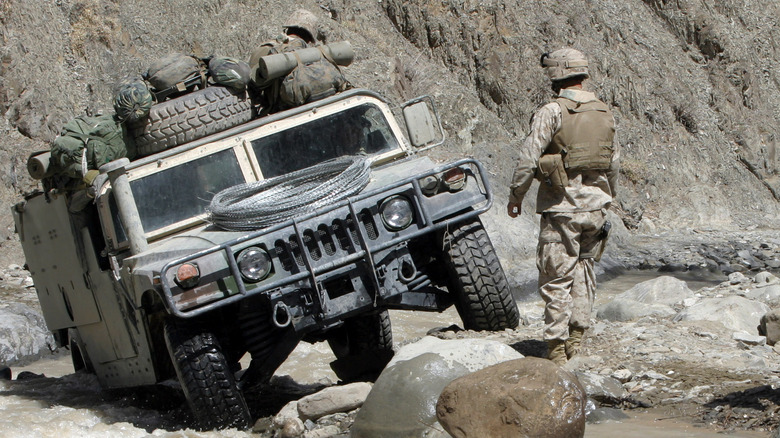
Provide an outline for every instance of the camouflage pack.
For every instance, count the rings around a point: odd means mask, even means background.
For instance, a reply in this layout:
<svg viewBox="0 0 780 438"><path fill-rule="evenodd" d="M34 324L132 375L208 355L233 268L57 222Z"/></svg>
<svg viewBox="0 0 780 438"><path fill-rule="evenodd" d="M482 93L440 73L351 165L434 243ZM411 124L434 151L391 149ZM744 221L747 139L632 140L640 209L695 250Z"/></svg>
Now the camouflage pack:
<svg viewBox="0 0 780 438"><path fill-rule="evenodd" d="M218 84L237 90L242 90L246 88L250 78L250 70L249 66L246 62L227 57L215 57L210 60L208 66L208 72L212 81Z"/></svg>
<svg viewBox="0 0 780 438"><path fill-rule="evenodd" d="M123 122L135 122L146 118L154 102L154 98L145 81L139 77L132 77L124 79L117 84L114 91L113 106L118 119Z"/></svg>
<svg viewBox="0 0 780 438"><path fill-rule="evenodd" d="M88 170L97 169L102 165L119 158L126 157L131 158L135 156L134 148L126 142L122 124L112 115L89 116L81 115L69 121L64 125L60 135L52 142L51 155L51 165L56 169L56 173L67 176L71 178L82 179Z"/></svg>
<svg viewBox="0 0 780 438"><path fill-rule="evenodd" d="M282 104L288 107L298 106L327 97L344 90L348 87L348 83L340 69L332 62L323 57L316 61L308 63L299 62L298 66L284 78L279 89L279 98Z"/></svg>

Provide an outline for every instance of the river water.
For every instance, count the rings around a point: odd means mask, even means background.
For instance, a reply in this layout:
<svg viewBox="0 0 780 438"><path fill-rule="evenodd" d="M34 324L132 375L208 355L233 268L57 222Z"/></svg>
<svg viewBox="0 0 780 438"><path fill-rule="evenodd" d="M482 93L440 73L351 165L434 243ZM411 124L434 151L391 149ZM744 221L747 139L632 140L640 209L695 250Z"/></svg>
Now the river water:
<svg viewBox="0 0 780 438"><path fill-rule="evenodd" d="M186 428L185 420L178 413L180 401L167 400L160 391L142 395L101 391L95 377L73 373L69 355L39 360L26 366L12 368L15 376L26 370L47 377L11 382L0 381L0 438L35 437L116 437L125 438L150 436L171 437L247 437L249 433L232 430L216 432L196 432ZM643 412L631 411L627 420L587 425L585 437L623 438L628 437L679 437L712 438L725 436L656 411ZM302 343L275 374L291 376L298 383L312 383L337 380L327 364L335 359L326 343L312 344ZM396 311L391 313L394 338L397 346L416 340L432 328L460 324L460 320L453 308L440 314ZM597 302L628 289L637 283L660 275L652 272L636 272L616 277L599 285ZM715 285L726 278L712 275L692 276L682 277L694 291L702 287ZM527 315L541 315L542 305L538 299L521 303L521 311ZM766 433L740 432L728 436L741 437L765 437Z"/></svg>

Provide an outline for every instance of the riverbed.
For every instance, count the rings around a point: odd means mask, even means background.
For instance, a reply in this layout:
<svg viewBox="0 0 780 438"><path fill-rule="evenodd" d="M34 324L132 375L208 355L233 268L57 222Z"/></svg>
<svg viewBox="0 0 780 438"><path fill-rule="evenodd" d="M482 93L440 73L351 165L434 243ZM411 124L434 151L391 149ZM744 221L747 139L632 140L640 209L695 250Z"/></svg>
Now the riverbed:
<svg viewBox="0 0 780 438"><path fill-rule="evenodd" d="M183 437L251 436L250 433L235 430L216 432L196 432L186 428L188 420L186 415L181 414L183 399L168 397L174 391L164 387L145 391L141 394L118 391L102 391L94 377L86 374L73 374L69 355L61 354L36 361L26 366L13 368L14 377L25 371L47 377L0 383L0 437L71 437L108 436L125 438L146 436ZM626 410L627 419L587 425L585 437L623 438L627 436L660 437L722 437L723 433L694 423L689 416L681 415L663 408ZM277 372L277 376L289 376L299 384L329 384L337 380L328 363L335 359L326 343L321 342L314 344L301 344ZM398 311L390 312L396 348L420 338L433 328L460 325L460 320L453 308L441 313L407 312ZM662 275L651 271L638 271L617 276L603 282L599 287L597 305L640 282ZM713 286L724 280L725 276L700 272L693 274L676 274L686 281L692 290ZM532 320L540 318L543 307L539 299L520 302L521 313ZM766 432L739 431L727 435L738 437L766 437Z"/></svg>

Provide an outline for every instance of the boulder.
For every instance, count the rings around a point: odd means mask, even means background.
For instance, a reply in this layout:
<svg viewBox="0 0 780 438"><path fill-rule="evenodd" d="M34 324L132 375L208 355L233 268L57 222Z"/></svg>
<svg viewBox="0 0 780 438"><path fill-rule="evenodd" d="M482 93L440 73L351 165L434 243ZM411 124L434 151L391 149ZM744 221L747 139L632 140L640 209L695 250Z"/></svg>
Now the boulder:
<svg viewBox="0 0 780 438"><path fill-rule="evenodd" d="M745 297L766 303L777 301L780 297L780 284L776 283L772 283L768 284L764 283L765 284L756 284L755 287L745 293Z"/></svg>
<svg viewBox="0 0 780 438"><path fill-rule="evenodd" d="M502 343L495 341L475 339L443 340L431 337L426 337L419 341L401 348L376 381L372 389L356 417L350 432L352 438L448 437L437 424L435 404L443 388L456 378L497 363L522 357L519 353Z"/></svg>
<svg viewBox="0 0 780 438"><path fill-rule="evenodd" d="M339 412L348 412L361 406L371 390L372 384L365 382L358 382L340 386L334 386L326 388L314 394L306 396L298 400L297 406L298 414L302 420L310 419L315 420L323 416Z"/></svg>
<svg viewBox="0 0 780 438"><path fill-rule="evenodd" d="M675 315L674 309L664 304L649 304L625 298L616 298L600 307L597 311L596 318L616 322L625 322L639 319L646 316L663 317L669 317Z"/></svg>
<svg viewBox="0 0 780 438"><path fill-rule="evenodd" d="M620 381L615 378L608 376L585 372L576 372L577 378L588 396L602 404L609 404L614 405L619 403L627 397L628 393L622 385Z"/></svg>
<svg viewBox="0 0 780 438"><path fill-rule="evenodd" d="M779 340L780 342L780 309L772 309L763 315L760 320L760 327L759 332L765 336L767 345L776 345Z"/></svg>
<svg viewBox="0 0 780 438"><path fill-rule="evenodd" d="M501 342L482 339L443 340L432 336L427 336L414 343L405 346L395 353L394 357L388 364L386 368L390 368L397 363L408 360L426 353L435 353L449 362L456 362L466 367L471 373L487 366L508 360L524 357L509 346Z"/></svg>
<svg viewBox="0 0 780 438"><path fill-rule="evenodd" d="M674 321L693 321L702 320L720 322L728 329L734 331L743 331L747 333L756 333L761 317L769 311L768 305L739 296L729 296L721 298L707 298L692 306L683 310L674 317Z"/></svg>
<svg viewBox="0 0 780 438"><path fill-rule="evenodd" d="M584 437L586 415L585 410L587 398L584 390L574 375L544 359L529 357L498 364L456 379L443 390L436 406L436 414L442 426L455 438L509 437L560 438Z"/></svg>
<svg viewBox="0 0 780 438"><path fill-rule="evenodd" d="M55 342L51 333L48 329L42 316L27 305L19 303L14 303L0 309L0 363L10 364L27 356L35 356L45 352L49 352L54 348Z"/></svg>
<svg viewBox="0 0 780 438"><path fill-rule="evenodd" d="M683 301L684 299L694 297L693 293L688 287L686 282L670 276L661 276L638 284L627 291L616 296L616 298L628 299L647 304L664 304L670 306Z"/></svg>

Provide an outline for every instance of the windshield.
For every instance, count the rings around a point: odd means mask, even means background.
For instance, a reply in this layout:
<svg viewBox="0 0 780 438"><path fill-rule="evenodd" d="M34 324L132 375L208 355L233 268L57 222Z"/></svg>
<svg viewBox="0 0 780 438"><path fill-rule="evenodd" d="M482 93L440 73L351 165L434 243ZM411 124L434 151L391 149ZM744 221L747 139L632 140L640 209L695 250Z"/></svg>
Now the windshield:
<svg viewBox="0 0 780 438"><path fill-rule="evenodd" d="M130 182L143 227L146 232L151 232L204 213L214 194L222 190L246 182L233 149L228 149L157 172ZM121 226L113 196L109 200L117 236L119 241L125 241L124 231Z"/></svg>
<svg viewBox="0 0 780 438"><path fill-rule="evenodd" d="M399 147L390 127L381 110L373 104L364 104L327 116L251 141L252 147L255 153L264 178L269 178L305 168L330 159L345 155L377 155L390 151Z"/></svg>

